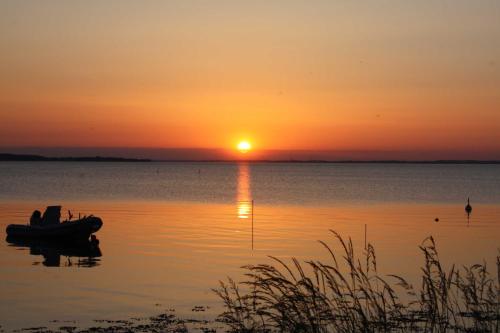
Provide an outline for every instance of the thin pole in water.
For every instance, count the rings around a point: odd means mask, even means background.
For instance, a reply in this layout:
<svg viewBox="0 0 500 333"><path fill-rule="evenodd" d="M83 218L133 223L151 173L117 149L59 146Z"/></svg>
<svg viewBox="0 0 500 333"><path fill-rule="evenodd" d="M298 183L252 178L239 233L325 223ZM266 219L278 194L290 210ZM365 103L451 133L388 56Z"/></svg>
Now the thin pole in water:
<svg viewBox="0 0 500 333"><path fill-rule="evenodd" d="M252 229L252 251L254 248L254 201L252 198L251 204L252 203L251 207L251 211L252 217L251 215Z"/></svg>
<svg viewBox="0 0 500 333"><path fill-rule="evenodd" d="M367 224L365 224L365 233L364 237L365 236L364 238L365 250L367 249Z"/></svg>

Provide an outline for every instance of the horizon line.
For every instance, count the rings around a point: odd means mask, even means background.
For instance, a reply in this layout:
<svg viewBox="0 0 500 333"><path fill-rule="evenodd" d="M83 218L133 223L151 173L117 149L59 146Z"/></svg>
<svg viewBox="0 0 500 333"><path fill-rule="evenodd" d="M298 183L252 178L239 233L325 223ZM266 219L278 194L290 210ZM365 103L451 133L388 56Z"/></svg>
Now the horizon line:
<svg viewBox="0 0 500 333"><path fill-rule="evenodd" d="M0 147L0 152L12 154L19 154L63 157L72 156L76 157L99 156L112 156L124 158L146 159L168 161L237 161L241 160L282 161L423 161L452 160L456 161L473 160L483 161L500 160L500 151L481 149L472 150L454 149L412 150L341 150L273 149L256 149L244 154L236 150L217 148L169 148L107 147L103 148L93 147Z"/></svg>
<svg viewBox="0 0 500 333"><path fill-rule="evenodd" d="M12 145L0 145L0 150L25 149L78 149L86 150L84 149L118 149L147 150L217 150L237 152L236 147L175 147L153 146L47 146L25 145L20 146ZM439 151L447 152L468 151L471 149L449 148L441 148L433 149L423 148L401 149L383 149L373 148L347 149L325 148L256 148L254 146L250 152L274 151L285 152L289 151L306 152L441 152ZM500 148L498 149L486 149L482 151L491 151L500 152ZM477 149L473 151L478 151Z"/></svg>
<svg viewBox="0 0 500 333"><path fill-rule="evenodd" d="M100 155L92 156L71 156L53 157L40 155L26 154L22 154L0 153L0 161L5 162L98 162L145 162L149 163L160 162L181 163L179 162L190 163L319 163L346 164L351 163L366 164L371 163L384 164L500 164L500 160L466 159L440 159L418 160L390 159L380 160L374 160L370 159L364 160L340 159L333 160L315 159L149 159L127 158L112 156L104 156Z"/></svg>

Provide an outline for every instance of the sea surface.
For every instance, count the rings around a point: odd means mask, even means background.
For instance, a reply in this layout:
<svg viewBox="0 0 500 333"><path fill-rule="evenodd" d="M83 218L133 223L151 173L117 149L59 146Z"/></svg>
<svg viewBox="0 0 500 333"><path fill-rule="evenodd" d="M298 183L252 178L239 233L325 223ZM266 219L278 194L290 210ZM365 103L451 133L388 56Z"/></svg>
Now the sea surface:
<svg viewBox="0 0 500 333"><path fill-rule="evenodd" d="M103 218L104 226L97 234L101 255L93 257L41 244L12 244L3 239L0 243L0 326L7 331L28 327L96 326L95 320L114 320L153 315L173 310L178 317L212 320L222 310L221 303L211 289L228 276L241 280L245 271L240 266L255 263L270 263L269 254L287 261L291 258L328 260L328 254L317 240L323 240L340 250L329 230L334 230L353 240L357 253L362 255L365 241L375 245L379 272L402 275L419 287L418 275L423 259L418 247L425 238L432 235L436 240L441 259L448 267L452 264L467 265L487 261L492 272L496 271L495 262L500 246L500 165L373 164L253 163L188 163L0 162L0 227L3 233L8 223L26 224L34 208L42 210L48 205L63 205L63 219L69 209L74 216L92 214ZM468 196L474 209L469 217L463 209Z"/></svg>

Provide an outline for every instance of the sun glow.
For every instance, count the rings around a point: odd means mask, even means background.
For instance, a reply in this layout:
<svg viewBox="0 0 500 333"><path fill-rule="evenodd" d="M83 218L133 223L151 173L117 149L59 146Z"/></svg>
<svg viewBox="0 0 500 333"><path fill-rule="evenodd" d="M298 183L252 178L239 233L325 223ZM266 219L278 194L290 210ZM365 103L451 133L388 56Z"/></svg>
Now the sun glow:
<svg viewBox="0 0 500 333"><path fill-rule="evenodd" d="M238 143L237 148L241 153L246 153L251 150L252 146L251 145L248 141L242 141Z"/></svg>

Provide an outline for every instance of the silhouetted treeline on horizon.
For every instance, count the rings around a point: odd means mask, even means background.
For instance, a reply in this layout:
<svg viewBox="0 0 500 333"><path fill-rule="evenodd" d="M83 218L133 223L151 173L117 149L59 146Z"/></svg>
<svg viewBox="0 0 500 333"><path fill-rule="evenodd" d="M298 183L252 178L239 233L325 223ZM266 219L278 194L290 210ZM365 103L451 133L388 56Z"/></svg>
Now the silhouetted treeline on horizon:
<svg viewBox="0 0 500 333"><path fill-rule="evenodd" d="M37 155L8 154L2 153L4 154L0 154L0 161L62 161L93 162L149 162L152 160L148 159L123 158L117 157L103 157L99 156L91 157L48 157Z"/></svg>
<svg viewBox="0 0 500 333"><path fill-rule="evenodd" d="M155 159L111 157L103 157L99 156L91 157L47 157L39 155L23 154L18 154L0 153L0 161L66 161L99 162L206 162L210 162L215 163L219 162L234 163L238 162L261 163L332 163L343 164L347 163L366 164L372 163L379 164L500 164L500 160L320 160L316 159L304 160L294 159L282 160L260 159L172 159Z"/></svg>

